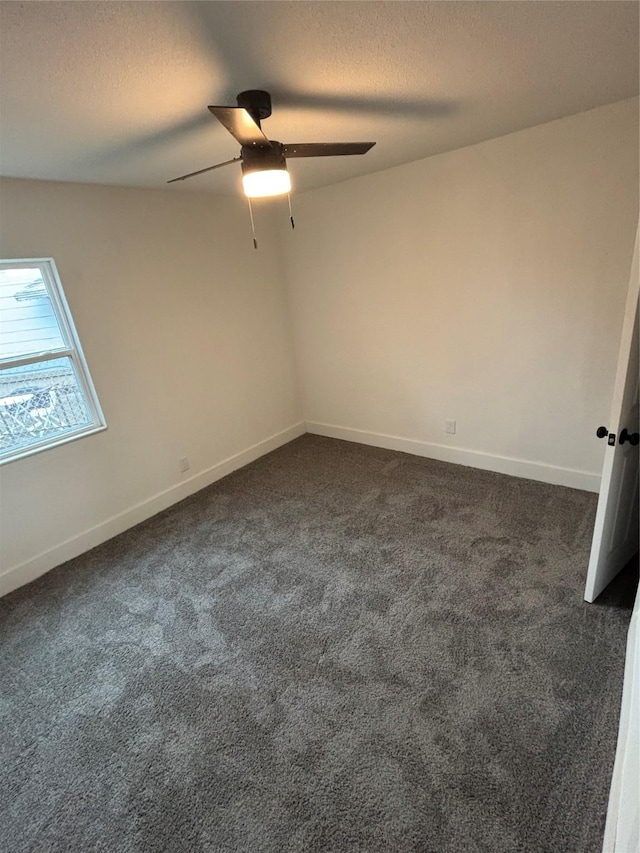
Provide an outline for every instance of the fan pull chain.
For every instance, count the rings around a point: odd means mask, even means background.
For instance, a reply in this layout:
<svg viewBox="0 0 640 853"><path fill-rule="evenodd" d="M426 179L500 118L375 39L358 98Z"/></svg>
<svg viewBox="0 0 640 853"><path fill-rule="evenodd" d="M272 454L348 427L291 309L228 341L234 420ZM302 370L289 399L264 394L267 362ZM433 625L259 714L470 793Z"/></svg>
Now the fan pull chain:
<svg viewBox="0 0 640 853"><path fill-rule="evenodd" d="M291 199L291 195L289 192L287 195L288 199L290 218L291 225L292 229L295 229L295 224L292 212Z"/></svg>
<svg viewBox="0 0 640 853"><path fill-rule="evenodd" d="M248 196L247 198L248 203L252 232L254 249L257 249L258 247L255 230L255 226L254 221L252 209L251 200Z"/></svg>

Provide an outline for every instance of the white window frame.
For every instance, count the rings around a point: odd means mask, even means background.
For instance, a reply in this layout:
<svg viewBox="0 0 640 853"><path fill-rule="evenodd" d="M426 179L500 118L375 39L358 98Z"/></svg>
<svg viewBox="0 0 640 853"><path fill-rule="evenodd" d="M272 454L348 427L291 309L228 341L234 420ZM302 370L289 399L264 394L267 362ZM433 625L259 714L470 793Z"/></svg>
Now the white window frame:
<svg viewBox="0 0 640 853"><path fill-rule="evenodd" d="M54 259L50 258L0 259L0 270L26 268L39 269L56 318L63 343L60 347L21 357L10 357L0 360L0 369L17 367L56 359L68 358L73 366L75 375L82 391L85 403L92 423L68 431L61 435L43 439L12 451L0 452L0 466L56 446L105 430L107 426L73 321Z"/></svg>

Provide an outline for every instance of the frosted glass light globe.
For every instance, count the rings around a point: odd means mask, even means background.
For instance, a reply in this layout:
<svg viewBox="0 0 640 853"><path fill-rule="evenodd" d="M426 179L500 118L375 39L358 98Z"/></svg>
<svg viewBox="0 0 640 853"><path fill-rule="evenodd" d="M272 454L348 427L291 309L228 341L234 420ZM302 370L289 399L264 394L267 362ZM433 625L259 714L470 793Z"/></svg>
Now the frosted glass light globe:
<svg viewBox="0 0 640 853"><path fill-rule="evenodd" d="M289 192L291 188L290 175L286 169L268 169L270 170L255 171L244 174L242 178L245 195L250 198L269 197L284 194Z"/></svg>

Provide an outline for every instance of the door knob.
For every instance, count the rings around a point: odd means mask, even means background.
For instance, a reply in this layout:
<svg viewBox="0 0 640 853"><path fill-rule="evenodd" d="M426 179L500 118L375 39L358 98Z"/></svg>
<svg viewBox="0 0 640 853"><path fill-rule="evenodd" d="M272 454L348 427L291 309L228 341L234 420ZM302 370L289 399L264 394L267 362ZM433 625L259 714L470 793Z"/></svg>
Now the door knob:
<svg viewBox="0 0 640 853"><path fill-rule="evenodd" d="M640 434L636 432L637 433L629 433L625 427L620 434L619 443L623 444L628 441L632 446L637 446L640 442Z"/></svg>

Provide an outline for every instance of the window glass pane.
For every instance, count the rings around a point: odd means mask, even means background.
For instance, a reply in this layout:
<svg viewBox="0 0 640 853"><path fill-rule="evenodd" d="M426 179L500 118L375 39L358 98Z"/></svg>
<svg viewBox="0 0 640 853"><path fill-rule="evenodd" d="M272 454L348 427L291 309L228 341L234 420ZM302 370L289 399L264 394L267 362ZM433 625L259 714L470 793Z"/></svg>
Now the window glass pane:
<svg viewBox="0 0 640 853"><path fill-rule="evenodd" d="M66 302L54 260L38 258L31 260L0 260L0 464L43 450L61 440L77 438L106 427Z"/></svg>
<svg viewBox="0 0 640 853"><path fill-rule="evenodd" d="M0 454L5 454L64 435L69 432L92 425L94 421L86 405L83 392L77 378L70 358L64 357L28 365L0 370Z"/></svg>
<svg viewBox="0 0 640 853"><path fill-rule="evenodd" d="M38 267L0 269L0 359L23 356L55 350L65 346L48 292L41 271Z"/></svg>

